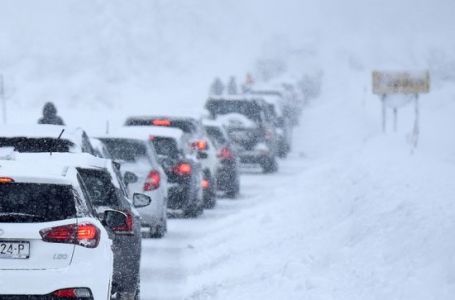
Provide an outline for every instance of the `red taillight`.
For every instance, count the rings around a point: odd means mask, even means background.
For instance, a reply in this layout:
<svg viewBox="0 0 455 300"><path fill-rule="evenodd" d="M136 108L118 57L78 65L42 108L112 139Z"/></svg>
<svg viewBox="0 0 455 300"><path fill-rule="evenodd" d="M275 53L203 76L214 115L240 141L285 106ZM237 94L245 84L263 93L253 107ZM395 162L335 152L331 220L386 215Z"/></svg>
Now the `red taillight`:
<svg viewBox="0 0 455 300"><path fill-rule="evenodd" d="M133 217L131 213L127 211L125 211L126 217L127 215L126 223L125 225L116 227L113 228L114 232L119 233L132 233L133 231Z"/></svg>
<svg viewBox="0 0 455 300"><path fill-rule="evenodd" d="M14 179L13 179L9 177L0 177L0 184L5 183L14 183Z"/></svg>
<svg viewBox="0 0 455 300"><path fill-rule="evenodd" d="M199 140L194 142L193 141L192 146L193 148L199 151L202 151L207 150L208 146L207 145L207 141L203 140Z"/></svg>
<svg viewBox="0 0 455 300"><path fill-rule="evenodd" d="M55 297L62 298L77 298L76 292L77 291L73 288L69 289L64 289L55 291L52 295Z"/></svg>
<svg viewBox="0 0 455 300"><path fill-rule="evenodd" d="M92 298L92 296L91 291L87 288L68 288L64 289L58 290L52 293L52 297L54 298L71 299L76 299Z"/></svg>
<svg viewBox="0 0 455 300"><path fill-rule="evenodd" d="M231 150L227 147L222 147L224 148L221 148L218 154L218 157L225 160L229 160L233 159L233 154Z"/></svg>
<svg viewBox="0 0 455 300"><path fill-rule="evenodd" d="M210 186L210 181L207 179L202 179L201 186L203 190L204 188L204 190L209 188Z"/></svg>
<svg viewBox="0 0 455 300"><path fill-rule="evenodd" d="M159 126L170 126L171 124L170 120L164 119L156 119L152 120L152 125Z"/></svg>
<svg viewBox="0 0 455 300"><path fill-rule="evenodd" d="M192 172L192 168L191 164L187 163L179 163L174 169L174 173L181 176L187 176L191 174Z"/></svg>
<svg viewBox="0 0 455 300"><path fill-rule="evenodd" d="M159 172L155 170L152 170L148 175L144 184L144 186L143 190L146 191L150 191L158 189L160 185L161 177Z"/></svg>
<svg viewBox="0 0 455 300"><path fill-rule="evenodd" d="M66 243L80 245L89 248L94 248L98 245L100 237L100 231L95 225L88 223L82 224L73 224L54 227L41 230L40 233L42 240L46 242L59 243Z"/></svg>

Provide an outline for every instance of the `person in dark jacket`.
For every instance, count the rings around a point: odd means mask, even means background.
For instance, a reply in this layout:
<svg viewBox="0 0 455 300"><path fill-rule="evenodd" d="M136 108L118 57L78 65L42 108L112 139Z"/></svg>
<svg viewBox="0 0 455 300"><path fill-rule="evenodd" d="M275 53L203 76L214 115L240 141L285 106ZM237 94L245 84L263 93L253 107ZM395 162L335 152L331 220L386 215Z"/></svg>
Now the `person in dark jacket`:
<svg viewBox="0 0 455 300"><path fill-rule="evenodd" d="M55 106L52 102L48 102L44 105L43 110L43 117L38 120L38 124L44 124L61 125L65 125L62 118L61 117L57 115L57 110Z"/></svg>

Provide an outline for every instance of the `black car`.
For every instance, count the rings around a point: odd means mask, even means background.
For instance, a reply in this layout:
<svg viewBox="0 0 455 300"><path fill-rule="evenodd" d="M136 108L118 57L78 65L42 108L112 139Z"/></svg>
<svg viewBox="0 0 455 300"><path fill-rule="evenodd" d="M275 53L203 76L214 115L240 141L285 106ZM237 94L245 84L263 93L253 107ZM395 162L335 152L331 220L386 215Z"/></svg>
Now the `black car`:
<svg viewBox="0 0 455 300"><path fill-rule="evenodd" d="M240 191L240 178L238 164L238 158L232 146L226 131L225 131L223 126L216 122L208 120L204 120L203 123L206 131L209 137L217 149L217 156L220 163L216 174L217 186L218 190L224 192L227 197L232 198L236 198Z"/></svg>
<svg viewBox="0 0 455 300"><path fill-rule="evenodd" d="M200 162L192 158L184 147L185 139L184 134L181 130L172 128L151 128L147 130L160 162L168 178L168 211L172 213L175 210L183 212L185 216L196 216L202 213L204 204L203 201L202 182L202 171Z"/></svg>
<svg viewBox="0 0 455 300"><path fill-rule="evenodd" d="M224 96L208 98L205 107L210 114L210 118L224 124L233 146L238 154L242 164L255 164L261 166L264 173L272 173L278 170L277 156L278 152L278 138L275 126L267 120L264 101L261 99L244 96Z"/></svg>

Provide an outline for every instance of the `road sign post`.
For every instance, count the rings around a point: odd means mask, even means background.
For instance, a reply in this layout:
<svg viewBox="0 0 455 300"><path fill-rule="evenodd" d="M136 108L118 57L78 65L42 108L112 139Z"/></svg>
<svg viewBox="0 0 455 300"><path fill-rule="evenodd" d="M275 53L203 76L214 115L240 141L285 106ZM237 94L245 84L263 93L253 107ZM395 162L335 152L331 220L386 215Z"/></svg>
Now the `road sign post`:
<svg viewBox="0 0 455 300"><path fill-rule="evenodd" d="M430 76L428 71L410 72L395 72L373 71L372 78L373 93L380 96L382 104L382 126L383 132L386 132L387 118L387 107L391 107L393 110L393 127L395 132L397 131L398 123L398 109L410 102L414 102L414 107L415 117L414 126L412 134L412 143L414 147L417 147L419 134L419 116L420 112L419 105L419 95L430 91ZM394 101L392 95L400 95L405 96L399 101Z"/></svg>

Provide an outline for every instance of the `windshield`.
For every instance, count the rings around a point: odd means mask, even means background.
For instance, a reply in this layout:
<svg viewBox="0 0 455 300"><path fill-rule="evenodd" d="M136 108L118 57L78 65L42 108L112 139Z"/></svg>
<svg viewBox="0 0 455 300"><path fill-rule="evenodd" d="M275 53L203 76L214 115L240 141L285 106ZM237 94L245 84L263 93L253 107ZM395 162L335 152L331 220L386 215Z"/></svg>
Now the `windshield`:
<svg viewBox="0 0 455 300"><path fill-rule="evenodd" d="M256 122L261 122L261 107L254 102L246 100L244 101L220 100L211 100L207 103L206 107L210 112L213 116L222 115L233 113L239 113Z"/></svg>
<svg viewBox="0 0 455 300"><path fill-rule="evenodd" d="M14 147L17 152L31 153L50 152L69 152L74 145L73 143L67 140L54 138L37 138L17 137L12 138L0 138L0 147Z"/></svg>
<svg viewBox="0 0 455 300"><path fill-rule="evenodd" d="M4 184L0 184L0 222L26 223L27 222L44 222L64 220L76 217L76 213L75 202L71 186L67 185L46 184L24 183L8 183Z"/></svg>
<svg viewBox="0 0 455 300"><path fill-rule="evenodd" d="M115 159L123 160L129 162L134 162L145 159L148 159L147 147L145 143L141 141L136 140L120 139L102 139L112 157Z"/></svg>
<svg viewBox="0 0 455 300"><path fill-rule="evenodd" d="M176 141L174 139L165 137L155 137L152 141L154 147L157 154L161 156L164 156L172 158L178 158L179 151L178 148Z"/></svg>

